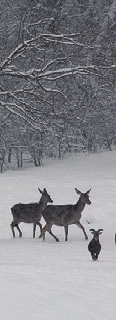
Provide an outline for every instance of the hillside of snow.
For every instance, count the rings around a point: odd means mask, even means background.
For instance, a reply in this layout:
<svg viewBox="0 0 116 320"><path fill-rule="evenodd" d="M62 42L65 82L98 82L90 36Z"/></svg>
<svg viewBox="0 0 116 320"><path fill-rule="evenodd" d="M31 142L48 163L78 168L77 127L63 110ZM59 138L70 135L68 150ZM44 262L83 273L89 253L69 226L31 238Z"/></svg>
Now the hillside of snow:
<svg viewBox="0 0 116 320"><path fill-rule="evenodd" d="M60 161L46 161L45 165L39 168L32 168L16 171L7 171L0 175L0 280L0 319L5 320L76 320L74 319L83 320L114 320L116 316L116 247L114 241L114 235L116 231L116 151L97 154L85 155L76 155ZM26 203L39 201L40 197L38 187L42 189L46 187L54 202L53 204L61 204L76 203L79 198L75 191L75 187L84 193L91 188L90 199L92 203L90 206L86 205L82 215L81 222L84 226L89 238L88 242L85 240L82 232L77 226L69 226L69 232L68 241L64 242L64 228L54 226L53 230L55 234L60 240L59 244L47 233L45 242L38 238L40 231L37 226L36 239L32 239L32 225L21 223L20 227L23 233L23 237L19 239L16 231L16 238L12 239L12 233L10 227L12 217L10 209L14 204L19 202ZM100 237L102 248L98 261L92 261L87 248L90 240L92 236L89 230L91 228L104 228L103 234ZM43 219L42 225L46 224Z"/></svg>

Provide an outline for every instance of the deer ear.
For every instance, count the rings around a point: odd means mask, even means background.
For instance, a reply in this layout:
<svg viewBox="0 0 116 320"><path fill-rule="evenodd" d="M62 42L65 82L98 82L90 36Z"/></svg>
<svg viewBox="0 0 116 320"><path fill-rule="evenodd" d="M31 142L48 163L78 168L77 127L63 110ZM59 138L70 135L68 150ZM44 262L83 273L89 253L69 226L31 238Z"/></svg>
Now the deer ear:
<svg viewBox="0 0 116 320"><path fill-rule="evenodd" d="M98 229L97 233L98 232L100 234L102 234L103 230L104 229Z"/></svg>
<svg viewBox="0 0 116 320"><path fill-rule="evenodd" d="M91 187L86 193L87 194L89 194L90 190L91 192Z"/></svg>
<svg viewBox="0 0 116 320"><path fill-rule="evenodd" d="M46 188L44 188L43 191L44 194L48 193L47 192Z"/></svg>
<svg viewBox="0 0 116 320"><path fill-rule="evenodd" d="M81 195L81 193L76 187L75 189L76 193L79 195Z"/></svg>
<svg viewBox="0 0 116 320"><path fill-rule="evenodd" d="M95 234L95 229L90 229L91 233L94 234Z"/></svg>
<svg viewBox="0 0 116 320"><path fill-rule="evenodd" d="M43 192L39 187L38 189L41 194L43 194Z"/></svg>

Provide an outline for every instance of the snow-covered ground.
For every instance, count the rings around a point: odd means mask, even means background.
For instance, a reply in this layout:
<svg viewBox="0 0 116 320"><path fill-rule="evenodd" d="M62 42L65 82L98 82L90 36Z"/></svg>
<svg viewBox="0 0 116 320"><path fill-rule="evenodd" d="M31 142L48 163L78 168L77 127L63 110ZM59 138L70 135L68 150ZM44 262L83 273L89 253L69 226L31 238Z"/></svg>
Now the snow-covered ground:
<svg viewBox="0 0 116 320"><path fill-rule="evenodd" d="M116 229L116 151L98 154L86 155L76 155L62 161L47 161L45 165L40 168L33 168L20 171L10 171L0 174L0 320L65 320L83 320L87 319L92 320L114 320L116 317L116 247L114 243L114 236ZM89 242L84 239L82 231L75 226L70 226L68 242L64 242L64 231L62 227L53 227L53 230L60 240L59 244L47 233L45 242L38 238L39 230L37 227L36 239L32 239L32 225L22 224L20 226L23 233L23 238L19 239L18 236L13 240L10 227L12 219L10 208L16 203L21 202L26 203L40 200L40 194L37 187L43 188L46 187L55 204L77 203L78 197L75 191L75 187L85 193L91 187L90 198L92 202L91 206L86 206L83 212L81 221L85 228L90 240L92 236L89 230L91 228L104 228L103 234L100 237L102 248L98 261L92 261L87 248ZM44 226L44 219L42 223Z"/></svg>

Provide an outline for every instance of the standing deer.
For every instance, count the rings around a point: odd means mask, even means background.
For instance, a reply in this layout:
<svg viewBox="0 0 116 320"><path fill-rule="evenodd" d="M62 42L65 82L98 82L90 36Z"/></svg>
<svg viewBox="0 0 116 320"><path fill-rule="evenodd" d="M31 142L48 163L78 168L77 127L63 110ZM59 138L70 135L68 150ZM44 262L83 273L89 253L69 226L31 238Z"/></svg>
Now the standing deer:
<svg viewBox="0 0 116 320"><path fill-rule="evenodd" d="M22 233L18 225L22 222L27 223L33 223L33 239L35 236L35 229L36 225L39 225L41 234L40 235L41 238L42 234L42 226L40 222L39 222L42 216L42 210L46 207L48 202L52 203L53 202L49 194L48 194L46 189L44 187L43 191L38 188L39 191L42 195L39 202L35 203L24 204L22 203L15 204L11 209L12 214L13 216L13 220L11 224L11 228L13 235L14 238L15 236L14 227L16 227L19 232L19 237L22 237Z"/></svg>
<svg viewBox="0 0 116 320"><path fill-rule="evenodd" d="M58 243L59 241L59 239L55 236L51 230L52 226L55 225L59 226L63 226L65 231L65 241L69 240L68 239L68 226L72 224L76 224L79 228L81 228L84 234L86 240L88 239L87 235L83 226L80 222L81 214L86 204L90 205L91 203L91 201L89 199L89 193L91 189L84 193L81 192L75 188L76 193L79 195L80 195L80 197L76 204L58 205L49 205L42 211L42 215L44 218L46 222L46 224L43 228L42 230L43 240L45 240L45 236L46 230Z"/></svg>
<svg viewBox="0 0 116 320"><path fill-rule="evenodd" d="M101 250L101 245L99 239L99 235L102 234L103 230L104 229L98 229L97 231L94 229L90 229L91 233L93 234L93 238L90 242L88 246L88 250L91 254L92 259L95 261L98 259L99 254Z"/></svg>

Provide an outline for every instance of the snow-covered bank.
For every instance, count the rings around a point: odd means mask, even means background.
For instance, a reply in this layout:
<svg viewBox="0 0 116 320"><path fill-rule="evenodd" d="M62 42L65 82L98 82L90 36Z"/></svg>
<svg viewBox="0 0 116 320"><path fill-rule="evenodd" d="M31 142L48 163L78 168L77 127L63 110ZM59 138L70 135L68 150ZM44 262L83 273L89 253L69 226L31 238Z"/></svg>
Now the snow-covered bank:
<svg viewBox="0 0 116 320"><path fill-rule="evenodd" d="M116 311L115 301L116 291L116 248L114 244L114 234L116 230L116 151L100 154L84 155L74 156L62 161L53 161L40 168L33 168L20 171L9 171L0 175L0 193L1 197L0 208L0 270L0 296L1 300L0 315L2 320L38 320L36 319L47 320L51 319L60 320L83 320L86 318L90 320L114 320ZM51 236L47 234L45 243L40 239L32 239L32 225L21 224L20 226L23 233L23 239L17 238L13 239L10 227L11 218L10 207L17 202L22 202L26 203L39 200L40 196L38 190L38 186L41 188L46 187L55 204L66 203L75 203L78 197L75 191L75 186L83 192L86 192L91 187L90 198L92 202L91 206L86 206L83 212L81 220L90 239L91 237L90 228L103 228L104 230L100 238L102 248L98 262L93 262L87 249L88 241L85 241L82 231L74 226L69 226L69 238L68 242L64 242L64 232L63 228L53 227L54 231L61 241L57 244ZM37 229L37 234L39 233L39 229Z"/></svg>

